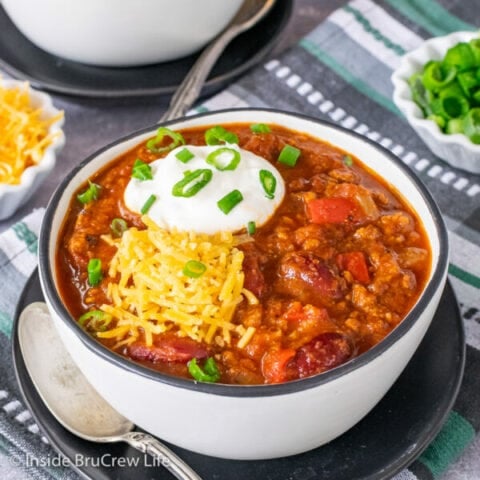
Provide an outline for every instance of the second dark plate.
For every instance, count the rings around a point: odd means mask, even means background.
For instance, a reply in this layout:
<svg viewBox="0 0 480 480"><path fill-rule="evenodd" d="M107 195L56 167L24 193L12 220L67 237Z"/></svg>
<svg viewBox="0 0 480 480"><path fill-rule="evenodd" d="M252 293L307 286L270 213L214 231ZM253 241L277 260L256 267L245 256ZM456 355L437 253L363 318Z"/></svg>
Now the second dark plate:
<svg viewBox="0 0 480 480"><path fill-rule="evenodd" d="M231 461L200 455L171 445L173 450L199 473L204 480L249 480L306 480L320 478L324 480L372 480L387 479L409 465L435 437L446 419L456 397L462 377L465 358L465 341L462 321L451 285L447 284L433 321L417 351L398 380L375 408L352 429L328 444L303 454L285 458L261 461ZM128 480L132 478L143 480L173 478L164 468L152 466L152 460L125 444L96 444L85 441L71 434L58 423L42 402L25 368L18 341L17 327L19 314L28 303L44 300L36 271L27 283L17 308L12 334L14 367L21 391L36 421L53 446L69 460L90 459L90 464L77 462L74 466L78 473L91 480ZM98 458L128 458L135 467L128 468L98 463Z"/></svg>
<svg viewBox="0 0 480 480"><path fill-rule="evenodd" d="M198 54L188 56L178 60L141 67L127 68L103 68L86 65L66 60L48 53L37 47L19 32L0 5L0 67L13 77L26 80L34 87L58 93L78 96L111 98L120 97L134 97L156 95L168 95L174 92L197 58ZM276 3L271 12L259 23L232 41L217 62L205 84L202 95L209 95L222 88L263 59L272 48L289 20L292 10L293 0L281 0Z"/></svg>

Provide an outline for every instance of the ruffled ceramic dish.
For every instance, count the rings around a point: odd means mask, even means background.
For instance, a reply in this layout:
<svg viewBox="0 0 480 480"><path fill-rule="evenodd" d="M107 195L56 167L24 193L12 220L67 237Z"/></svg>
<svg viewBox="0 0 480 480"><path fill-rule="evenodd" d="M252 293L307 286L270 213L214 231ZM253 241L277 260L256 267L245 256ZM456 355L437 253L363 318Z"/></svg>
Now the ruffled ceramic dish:
<svg viewBox="0 0 480 480"><path fill-rule="evenodd" d="M431 60L442 60L448 49L461 42L467 42L479 36L478 32L463 31L454 33L441 37L436 37L426 41L419 47L403 56L399 66L391 76L394 87L393 99L396 105L405 116L408 122L433 153L454 167L462 169L480 175L480 146L473 143L464 135L459 133L453 134L444 134L433 120L426 119L418 105L414 102L408 80L413 74L421 70L426 63Z"/></svg>
<svg viewBox="0 0 480 480"><path fill-rule="evenodd" d="M43 182L55 166L57 153L64 145L65 139L62 127L64 121L63 116L59 110L55 108L49 95L44 93L38 92L27 85L31 110L40 110L39 120L47 121L51 119L55 119L48 127L46 135L51 136L51 141L44 151L40 160L34 164L24 169L21 175L18 183L0 183L0 220L4 220L14 214L21 206L27 202ZM3 89L12 89L25 86L25 82L3 79L0 84Z"/></svg>

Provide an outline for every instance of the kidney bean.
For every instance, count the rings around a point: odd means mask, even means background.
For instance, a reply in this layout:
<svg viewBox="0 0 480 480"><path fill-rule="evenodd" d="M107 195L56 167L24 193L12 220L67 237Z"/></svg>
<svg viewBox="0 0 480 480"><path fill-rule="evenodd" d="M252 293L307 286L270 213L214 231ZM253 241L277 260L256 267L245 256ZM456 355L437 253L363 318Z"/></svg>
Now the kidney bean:
<svg viewBox="0 0 480 480"><path fill-rule="evenodd" d="M278 272L282 293L286 293L302 299L305 295L305 289L314 294L334 298L341 296L341 284L339 279L326 265L322 259L317 256L312 252L305 252L293 252L285 255L281 260Z"/></svg>
<svg viewBox="0 0 480 480"><path fill-rule="evenodd" d="M314 339L297 350L297 352L289 367L296 370L299 378L302 378L321 373L344 363L354 355L354 348L352 342L344 335L334 332L327 332L319 335Z"/></svg>
<svg viewBox="0 0 480 480"><path fill-rule="evenodd" d="M266 282L261 267L261 260L262 254L257 250L255 248L253 244L247 243L238 247L244 252L244 257L242 267L245 276L244 281L244 287L253 293L256 297L261 298L266 291Z"/></svg>
<svg viewBox="0 0 480 480"><path fill-rule="evenodd" d="M156 339L152 346L148 346L140 342L134 343L129 347L128 352L130 357L135 360L142 361L148 361L153 363L160 362L178 362L185 363L193 358L202 359L208 357L208 351L205 347L191 339L186 337L184 338L173 335L164 334Z"/></svg>

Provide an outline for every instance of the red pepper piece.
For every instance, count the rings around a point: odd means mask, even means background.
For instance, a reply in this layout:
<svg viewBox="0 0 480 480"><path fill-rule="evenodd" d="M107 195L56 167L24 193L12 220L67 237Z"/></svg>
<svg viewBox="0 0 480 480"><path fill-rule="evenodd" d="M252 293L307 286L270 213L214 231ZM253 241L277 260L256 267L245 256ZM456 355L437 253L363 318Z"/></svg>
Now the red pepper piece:
<svg viewBox="0 0 480 480"><path fill-rule="evenodd" d="M341 223L354 219L357 215L357 206L352 200L340 197L327 197L310 200L307 204L307 210L311 221L316 224L333 223Z"/></svg>
<svg viewBox="0 0 480 480"><path fill-rule="evenodd" d="M339 254L336 258L337 264L341 270L346 270L350 272L354 278L356 280L362 283L370 283L370 276L366 259L364 253L359 251L354 252L350 252Z"/></svg>

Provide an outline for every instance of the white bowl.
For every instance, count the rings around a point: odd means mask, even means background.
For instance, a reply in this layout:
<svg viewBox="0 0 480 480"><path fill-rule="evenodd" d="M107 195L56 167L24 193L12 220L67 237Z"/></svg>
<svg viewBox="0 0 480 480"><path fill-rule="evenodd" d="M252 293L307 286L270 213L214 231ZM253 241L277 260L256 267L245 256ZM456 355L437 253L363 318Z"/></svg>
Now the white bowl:
<svg viewBox="0 0 480 480"><path fill-rule="evenodd" d="M154 135L158 126L153 126L116 142L90 157L70 173L53 196L47 208L39 241L39 264L42 289L60 335L76 363L99 393L125 416L144 429L163 439L180 446L207 455L235 459L258 459L282 457L310 450L332 440L353 426L371 410L390 388L410 360L430 324L442 293L447 274L448 254L447 233L440 213L426 187L392 154L374 142L346 129L296 114L256 109L237 109L192 116L165 124L174 129L239 122L277 124L323 139L357 156L370 168L386 179L415 207L431 242L432 266L428 282L419 300L399 326L380 343L365 353L342 365L323 374L283 384L247 386L198 383L185 379L171 377L143 367L113 353L99 344L72 319L61 300L56 285L59 280L55 266L55 253L60 230L71 199L77 188L99 169L122 153Z"/></svg>
<svg viewBox="0 0 480 480"><path fill-rule="evenodd" d="M49 127L48 133L56 135L49 147L45 150L44 155L39 163L25 169L21 176L20 184L8 184L0 183L0 220L4 220L12 215L24 204L29 200L56 165L56 154L63 146L65 142L65 137L61 128L64 122L63 117ZM48 119L55 116L60 112L53 105L51 98L48 94L40 92L30 87L28 89L32 107L43 109L41 119ZM5 88L14 88L25 85L25 82L3 79L1 83Z"/></svg>
<svg viewBox="0 0 480 480"><path fill-rule="evenodd" d="M420 47L404 55L401 59L399 67L394 71L391 78L394 86L393 98L394 102L412 127L433 153L454 167L462 169L476 174L480 173L480 145L473 144L468 137L462 134L444 134L434 121L426 119L417 104L413 101L410 87L407 82L411 75L421 70L428 60L441 60L445 55L448 49L460 42L467 42L480 36L478 32L465 31L450 34L446 36L433 38L422 43Z"/></svg>
<svg viewBox="0 0 480 480"><path fill-rule="evenodd" d="M18 29L33 43L50 53L75 61L102 66L133 66L167 61L188 55L203 47L221 31L231 21L243 0L80 0L3 0L2 6Z"/></svg>

